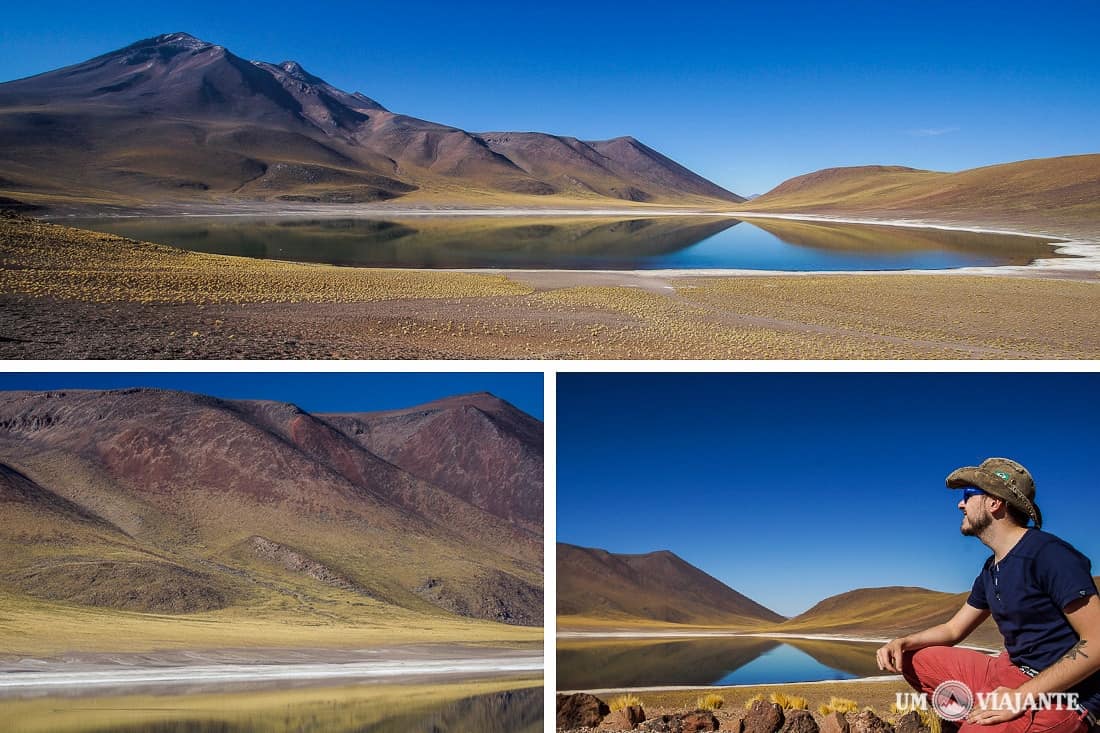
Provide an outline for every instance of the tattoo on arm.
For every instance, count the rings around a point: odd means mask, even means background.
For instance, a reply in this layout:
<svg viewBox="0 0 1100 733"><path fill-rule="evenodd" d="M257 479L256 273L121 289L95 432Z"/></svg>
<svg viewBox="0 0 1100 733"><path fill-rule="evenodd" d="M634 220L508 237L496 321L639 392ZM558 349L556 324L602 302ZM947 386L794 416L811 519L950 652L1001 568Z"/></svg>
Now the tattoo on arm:
<svg viewBox="0 0 1100 733"><path fill-rule="evenodd" d="M1087 659L1089 656L1083 652L1082 648L1087 644L1087 640L1081 639L1068 651L1064 658L1071 660L1075 660L1079 655Z"/></svg>

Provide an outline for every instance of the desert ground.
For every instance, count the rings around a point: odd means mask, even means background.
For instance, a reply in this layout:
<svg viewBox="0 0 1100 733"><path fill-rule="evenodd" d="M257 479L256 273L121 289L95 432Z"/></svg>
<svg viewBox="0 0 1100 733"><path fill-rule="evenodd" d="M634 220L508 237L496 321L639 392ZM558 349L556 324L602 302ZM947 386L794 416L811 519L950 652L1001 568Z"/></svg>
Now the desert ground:
<svg viewBox="0 0 1100 733"><path fill-rule="evenodd" d="M803 274L744 273L702 276L680 272L458 271L346 268L194 253L8 214L0 224L0 359L170 358L175 359L793 359L1083 359L1100 357L1100 278L1096 271L1070 268L1006 268L975 273ZM1096 242L1100 232L1076 225L1072 231L1043 232Z"/></svg>

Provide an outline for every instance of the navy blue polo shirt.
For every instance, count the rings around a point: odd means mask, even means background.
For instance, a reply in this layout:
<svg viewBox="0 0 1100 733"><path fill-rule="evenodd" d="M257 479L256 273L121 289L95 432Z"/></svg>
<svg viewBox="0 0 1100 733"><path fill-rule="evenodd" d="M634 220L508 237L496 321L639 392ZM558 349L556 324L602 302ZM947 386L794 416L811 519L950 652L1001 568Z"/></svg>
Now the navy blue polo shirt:
<svg viewBox="0 0 1100 733"><path fill-rule="evenodd" d="M990 611L1005 642L1005 647L1013 664L1042 671L1062 658L1080 639L1062 612L1070 603L1098 594L1089 559L1061 539L1037 529L1030 529L998 564L990 555L975 581L967 603L976 608ZM1100 672L1094 674L1069 691L1079 693L1081 703L1095 714L1100 715ZM1095 648L1090 644L1083 652L1089 655L1100 653L1100 647Z"/></svg>

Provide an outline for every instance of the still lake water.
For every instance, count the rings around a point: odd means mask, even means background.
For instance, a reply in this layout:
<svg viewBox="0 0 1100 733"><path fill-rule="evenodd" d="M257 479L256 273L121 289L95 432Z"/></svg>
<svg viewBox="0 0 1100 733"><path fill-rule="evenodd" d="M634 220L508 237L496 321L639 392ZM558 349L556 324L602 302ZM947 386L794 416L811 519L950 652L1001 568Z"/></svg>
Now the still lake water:
<svg viewBox="0 0 1100 733"><path fill-rule="evenodd" d="M557 645L557 684L559 690L595 689L676 685L706 686L739 685L850 679L881 674L875 660L875 651L882 643L846 642L794 639L781 640L753 637L710 637L703 639L559 639Z"/></svg>
<svg viewBox="0 0 1100 733"><path fill-rule="evenodd" d="M452 733L540 733L543 729L543 687L537 687L449 698L446 685L413 689L397 687L381 694L369 684L356 687L298 689L212 694L208 693L111 696L49 697L0 701L1 728L12 733L353 733L414 733L433 731Z"/></svg>
<svg viewBox="0 0 1100 733"><path fill-rule="evenodd" d="M201 252L353 266L436 268L591 269L736 269L793 271L939 269L973 266L1025 265L1039 258L1056 256L1049 240L1007 235L876 226L761 220L751 223L725 217L670 216L646 218L442 216L377 219L223 217L73 220L72 225Z"/></svg>

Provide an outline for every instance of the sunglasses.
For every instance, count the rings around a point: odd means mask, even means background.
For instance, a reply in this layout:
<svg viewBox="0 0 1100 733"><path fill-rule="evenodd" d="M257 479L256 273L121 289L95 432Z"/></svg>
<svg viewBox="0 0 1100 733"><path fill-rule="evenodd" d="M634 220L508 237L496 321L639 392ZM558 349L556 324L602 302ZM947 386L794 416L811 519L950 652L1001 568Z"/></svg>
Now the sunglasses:
<svg viewBox="0 0 1100 733"><path fill-rule="evenodd" d="M988 494L979 488L971 487L967 487L962 490L963 503L967 502L971 497L978 496L984 496Z"/></svg>

